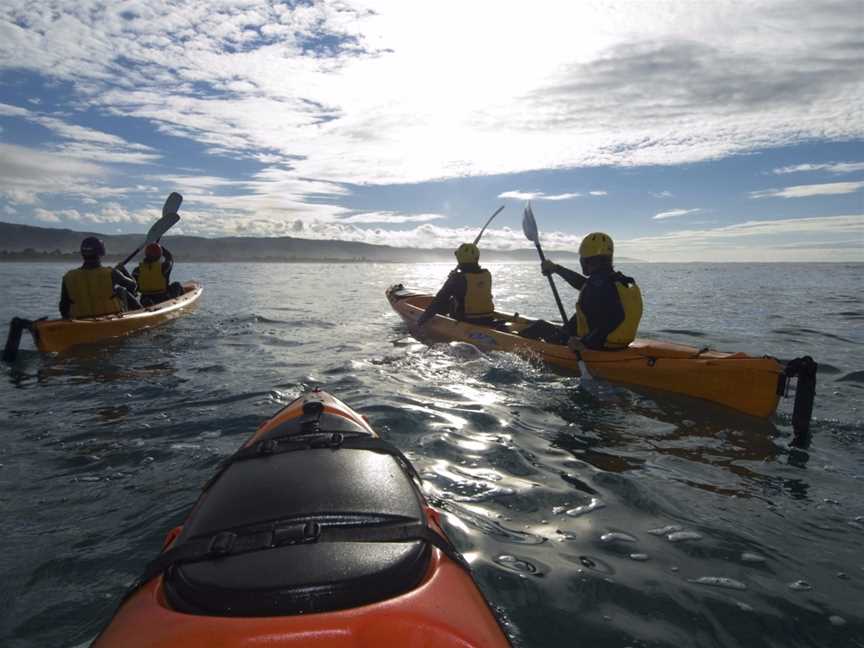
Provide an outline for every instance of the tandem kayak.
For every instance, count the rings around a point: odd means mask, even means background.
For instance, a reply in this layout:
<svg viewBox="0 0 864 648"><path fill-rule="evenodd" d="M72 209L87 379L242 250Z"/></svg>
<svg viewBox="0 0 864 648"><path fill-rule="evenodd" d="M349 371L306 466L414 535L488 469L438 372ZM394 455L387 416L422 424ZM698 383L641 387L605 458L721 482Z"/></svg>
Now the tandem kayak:
<svg viewBox="0 0 864 648"><path fill-rule="evenodd" d="M155 326L177 317L195 308L204 288L193 281L183 284L184 293L180 296L149 307L117 314L85 319L44 319L32 321L14 318L11 324L3 359L7 361L14 360L22 330L29 330L39 351L46 352L63 352L76 345L101 342L113 338L124 336L135 331Z"/></svg>
<svg viewBox="0 0 864 648"><path fill-rule="evenodd" d="M473 324L437 314L424 325L424 334L434 339L469 342L481 349L513 352L540 358L549 364L578 374L580 358L592 376L616 382L673 392L714 402L757 417L768 417L775 412L781 395L786 395L789 377L797 377L795 420L805 428L809 423L815 386L816 363L808 356L783 364L770 356L756 357L741 353L728 353L667 342L637 339L625 349L610 351L584 350L577 355L562 344L524 337L520 334L538 321L519 316L496 312L490 325ZM391 306L407 324L413 325L434 297L412 292L398 284L386 289L386 296Z"/></svg>
<svg viewBox="0 0 864 648"><path fill-rule="evenodd" d="M426 503L411 465L398 449L379 438L363 418L327 392L315 390L300 397L262 425L208 482L184 524L168 533L161 552L124 598L111 621L94 642L94 647L155 648L202 646L226 648L239 646L365 648L388 646L452 648L503 648L511 645L492 610L475 583L467 563L447 539L436 511Z"/></svg>

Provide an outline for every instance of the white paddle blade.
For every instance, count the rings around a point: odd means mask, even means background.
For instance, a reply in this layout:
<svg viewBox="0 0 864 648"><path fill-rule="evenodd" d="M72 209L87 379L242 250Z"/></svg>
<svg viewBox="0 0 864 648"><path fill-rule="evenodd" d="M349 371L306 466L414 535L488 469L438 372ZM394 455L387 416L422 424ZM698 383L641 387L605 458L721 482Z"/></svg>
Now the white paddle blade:
<svg viewBox="0 0 864 648"><path fill-rule="evenodd" d="M538 243L538 231L535 219L529 201L524 210L522 224L523 232L527 239L535 243Z"/></svg>
<svg viewBox="0 0 864 648"><path fill-rule="evenodd" d="M172 192L168 197L163 205L162 214L163 218L168 215L177 213L182 203L183 199L182 195L176 192Z"/></svg>
<svg viewBox="0 0 864 648"><path fill-rule="evenodd" d="M504 204L498 208L486 222L473 242L475 246L478 244L485 230L494 218L504 209Z"/></svg>
<svg viewBox="0 0 864 648"><path fill-rule="evenodd" d="M158 242L166 232L180 220L180 216L175 212L167 214L160 219L152 226L148 232L145 245L148 244ZM171 194L175 196L180 194Z"/></svg>

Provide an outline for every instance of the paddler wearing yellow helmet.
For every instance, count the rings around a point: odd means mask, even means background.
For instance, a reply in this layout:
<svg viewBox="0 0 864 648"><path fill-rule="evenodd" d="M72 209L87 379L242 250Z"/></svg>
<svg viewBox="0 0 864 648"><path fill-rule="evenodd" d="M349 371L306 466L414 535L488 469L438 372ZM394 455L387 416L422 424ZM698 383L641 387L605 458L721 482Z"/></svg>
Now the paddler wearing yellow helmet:
<svg viewBox="0 0 864 648"><path fill-rule="evenodd" d="M494 314L491 273L479 265L480 251L476 244L464 243L454 251L458 265L450 274L442 287L417 321L419 326L423 326L429 319L438 314L446 314L458 320L486 324L492 323Z"/></svg>
<svg viewBox="0 0 864 648"><path fill-rule="evenodd" d="M572 350L585 349L623 349L634 340L643 311L642 294L634 279L616 271L613 266L614 244L610 236L601 232L595 232L583 237L579 251L581 268L584 275L559 265L547 259L540 265L544 275L557 274L579 291L575 314L568 323L569 345Z"/></svg>

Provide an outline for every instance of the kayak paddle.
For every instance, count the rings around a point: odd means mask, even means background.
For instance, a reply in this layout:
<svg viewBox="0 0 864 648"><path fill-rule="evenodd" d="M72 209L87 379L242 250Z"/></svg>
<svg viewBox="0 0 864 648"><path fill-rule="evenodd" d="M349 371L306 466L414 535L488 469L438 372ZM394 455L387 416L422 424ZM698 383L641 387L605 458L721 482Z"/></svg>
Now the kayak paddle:
<svg viewBox="0 0 864 648"><path fill-rule="evenodd" d="M541 262L546 260L539 239L539 234L535 219L529 201L524 210L522 225L523 232L528 239L534 243L540 257ZM564 326L566 327L568 319L561 301L557 288L551 275L547 275L548 280L558 307Z"/></svg>
<svg viewBox="0 0 864 648"><path fill-rule="evenodd" d="M497 215L499 213L504 209L504 205L502 205L493 213L484 225L478 234L473 243L476 246L481 238L486 229L491 222Z"/></svg>
<svg viewBox="0 0 864 648"><path fill-rule="evenodd" d="M546 260L539 239L539 234L536 222L529 201L524 209L522 225L523 232L528 239L534 243L540 257L541 262ZM547 277L560 313L565 329L567 328L568 319L552 276L550 273ZM592 378L584 362L578 354L577 354L580 373L584 378L589 380Z"/></svg>
<svg viewBox="0 0 864 648"><path fill-rule="evenodd" d="M146 245L158 242L164 234L181 219L177 212L183 200L183 196L176 192L172 192L168 197L165 202L162 209L162 217L157 221L151 227L144 242L119 265L123 266L134 258Z"/></svg>

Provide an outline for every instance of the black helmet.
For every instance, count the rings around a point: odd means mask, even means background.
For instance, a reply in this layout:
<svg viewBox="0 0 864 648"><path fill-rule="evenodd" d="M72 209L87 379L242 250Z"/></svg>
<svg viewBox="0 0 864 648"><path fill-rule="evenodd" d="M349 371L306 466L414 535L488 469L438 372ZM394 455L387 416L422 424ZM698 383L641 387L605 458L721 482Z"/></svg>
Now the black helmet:
<svg viewBox="0 0 864 648"><path fill-rule="evenodd" d="M106 253L104 243L96 237L86 237L81 243L80 250L82 257L87 258L102 258Z"/></svg>

